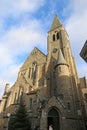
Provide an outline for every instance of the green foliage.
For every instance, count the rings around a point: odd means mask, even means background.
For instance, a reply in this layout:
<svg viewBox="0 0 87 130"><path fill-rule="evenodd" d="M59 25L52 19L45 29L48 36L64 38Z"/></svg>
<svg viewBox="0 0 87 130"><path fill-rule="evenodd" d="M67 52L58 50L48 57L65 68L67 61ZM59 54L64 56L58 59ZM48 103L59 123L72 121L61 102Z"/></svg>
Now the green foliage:
<svg viewBox="0 0 87 130"><path fill-rule="evenodd" d="M11 114L8 126L8 130L14 130L14 125L15 117L12 115Z"/></svg>
<svg viewBox="0 0 87 130"><path fill-rule="evenodd" d="M29 121L29 117L28 117L27 113L23 100L21 100L19 107L15 114L15 115L10 117L9 125L7 126L9 126L8 129L9 130L31 130L31 125Z"/></svg>

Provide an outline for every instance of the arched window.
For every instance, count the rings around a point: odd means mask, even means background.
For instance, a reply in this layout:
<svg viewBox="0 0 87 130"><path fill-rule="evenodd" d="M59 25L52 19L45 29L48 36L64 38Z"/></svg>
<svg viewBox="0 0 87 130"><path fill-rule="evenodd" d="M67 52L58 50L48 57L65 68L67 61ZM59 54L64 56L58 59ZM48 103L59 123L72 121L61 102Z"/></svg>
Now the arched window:
<svg viewBox="0 0 87 130"><path fill-rule="evenodd" d="M29 74L28 76L30 79L31 75L31 68L29 68Z"/></svg>
<svg viewBox="0 0 87 130"><path fill-rule="evenodd" d="M31 78L34 78L34 68L32 68L32 74Z"/></svg>
<svg viewBox="0 0 87 130"><path fill-rule="evenodd" d="M84 93L84 98L86 102L87 100L87 93Z"/></svg>
<svg viewBox="0 0 87 130"><path fill-rule="evenodd" d="M30 111L32 108L32 98L30 98Z"/></svg>
<svg viewBox="0 0 87 130"><path fill-rule="evenodd" d="M67 106L68 104L68 110L70 110L70 103L68 101Z"/></svg>
<svg viewBox="0 0 87 130"><path fill-rule="evenodd" d="M59 39L59 33L56 34L57 40Z"/></svg>
<svg viewBox="0 0 87 130"><path fill-rule="evenodd" d="M53 34L53 41L55 41L55 34Z"/></svg>
<svg viewBox="0 0 87 130"><path fill-rule="evenodd" d="M16 101L17 93L15 91L14 103L15 105Z"/></svg>
<svg viewBox="0 0 87 130"><path fill-rule="evenodd" d="M59 70L60 73L62 71L62 69L59 65L58 71Z"/></svg>

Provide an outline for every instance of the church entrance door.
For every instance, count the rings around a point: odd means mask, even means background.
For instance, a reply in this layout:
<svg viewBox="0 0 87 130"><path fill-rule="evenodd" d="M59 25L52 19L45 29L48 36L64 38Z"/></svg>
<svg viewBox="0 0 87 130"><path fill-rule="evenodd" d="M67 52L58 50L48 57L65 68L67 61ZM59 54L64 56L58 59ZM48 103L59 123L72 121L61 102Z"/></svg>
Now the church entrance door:
<svg viewBox="0 0 87 130"><path fill-rule="evenodd" d="M48 130L60 130L59 116L59 115L58 111L54 108L51 108L48 113Z"/></svg>

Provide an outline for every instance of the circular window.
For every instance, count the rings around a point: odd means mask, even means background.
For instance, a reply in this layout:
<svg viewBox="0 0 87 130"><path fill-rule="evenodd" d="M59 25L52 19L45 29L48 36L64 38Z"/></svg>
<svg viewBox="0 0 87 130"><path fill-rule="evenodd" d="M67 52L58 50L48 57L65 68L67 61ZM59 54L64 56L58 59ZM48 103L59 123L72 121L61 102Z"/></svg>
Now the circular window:
<svg viewBox="0 0 87 130"><path fill-rule="evenodd" d="M53 53L56 53L57 52L57 48L54 48L53 51Z"/></svg>

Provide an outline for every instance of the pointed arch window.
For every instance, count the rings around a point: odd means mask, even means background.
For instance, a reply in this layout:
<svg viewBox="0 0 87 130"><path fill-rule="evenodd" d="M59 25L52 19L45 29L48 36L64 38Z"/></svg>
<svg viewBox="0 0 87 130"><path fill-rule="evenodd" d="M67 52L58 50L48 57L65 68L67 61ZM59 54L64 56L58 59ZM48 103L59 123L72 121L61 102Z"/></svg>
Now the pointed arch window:
<svg viewBox="0 0 87 130"><path fill-rule="evenodd" d="M72 109L70 107L70 102L67 103L68 109L68 110Z"/></svg>
<svg viewBox="0 0 87 130"><path fill-rule="evenodd" d="M87 103L87 93L84 93L84 98Z"/></svg>
<svg viewBox="0 0 87 130"><path fill-rule="evenodd" d="M33 81L33 85L36 79L37 67L37 62L35 60L32 65L32 66L31 70L32 68L31 78Z"/></svg>
<svg viewBox="0 0 87 130"><path fill-rule="evenodd" d="M34 66L32 69L32 74L31 78L35 77L34 76Z"/></svg>
<svg viewBox="0 0 87 130"><path fill-rule="evenodd" d="M59 38L59 33L58 31L56 35L58 41Z"/></svg>
<svg viewBox="0 0 87 130"><path fill-rule="evenodd" d="M32 98L30 98L30 111L32 108Z"/></svg>
<svg viewBox="0 0 87 130"><path fill-rule="evenodd" d="M53 34L53 41L55 41L55 34Z"/></svg>
<svg viewBox="0 0 87 130"><path fill-rule="evenodd" d="M29 67L29 69L28 78L32 79L36 79L37 66L37 63L35 62L33 62L32 67Z"/></svg>
<svg viewBox="0 0 87 130"><path fill-rule="evenodd" d="M59 72L62 72L62 69L59 65L58 71L59 69Z"/></svg>
<svg viewBox="0 0 87 130"><path fill-rule="evenodd" d="M29 68L29 74L28 76L30 79L31 75L31 68Z"/></svg>
<svg viewBox="0 0 87 130"><path fill-rule="evenodd" d="M17 92L15 92L14 100L14 104L16 104L16 102Z"/></svg>

